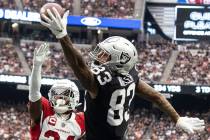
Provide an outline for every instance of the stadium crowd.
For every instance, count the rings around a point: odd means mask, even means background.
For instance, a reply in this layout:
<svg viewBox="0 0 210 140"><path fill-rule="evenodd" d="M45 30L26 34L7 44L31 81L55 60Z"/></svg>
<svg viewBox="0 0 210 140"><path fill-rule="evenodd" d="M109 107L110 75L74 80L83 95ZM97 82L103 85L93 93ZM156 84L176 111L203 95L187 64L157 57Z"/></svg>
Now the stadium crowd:
<svg viewBox="0 0 210 140"><path fill-rule="evenodd" d="M16 5L15 0L0 0L0 8L7 8L12 9L16 9Z"/></svg>
<svg viewBox="0 0 210 140"><path fill-rule="evenodd" d="M175 127L175 124L168 116L156 109L136 109L131 117L130 122L128 128L127 136L127 140L210 140L210 134L209 136L210 131L204 130L206 131L200 134L199 133L191 134L190 135L180 130ZM206 112L201 114L195 111L196 112L186 112L181 114L185 115L194 116L204 118L206 122L207 121Z"/></svg>
<svg viewBox="0 0 210 140"><path fill-rule="evenodd" d="M166 41L161 41L163 42L150 42L145 48L141 48L137 51L139 51L139 59L140 61L138 65L139 70L139 74L143 80L147 81L148 82L159 82L165 67L170 56L171 51L174 49L174 45ZM73 73L69 67L67 65L62 52L58 47L52 46L51 47L50 51L51 53L50 58L49 58L44 66L43 70L45 76L56 77L62 78L64 77L75 78ZM34 42L32 43L21 43L20 47L23 52L30 67L32 66L33 51L36 46L41 45ZM89 62L90 60L88 53L90 49L88 49L82 48L84 49L79 49L86 61Z"/></svg>
<svg viewBox="0 0 210 140"><path fill-rule="evenodd" d="M200 134L189 135L180 130L176 129L175 124L171 121L169 117L165 115L156 109L145 109L140 108L135 110L133 114L131 115L126 136L126 140L210 140L209 132L206 131ZM0 105L0 139L5 140L30 140L29 129L29 124L30 122L29 117L29 113L27 110L27 106L25 103L1 102ZM182 115L198 116L206 119L205 116L206 112L201 114L193 112L187 112Z"/></svg>
<svg viewBox="0 0 210 140"><path fill-rule="evenodd" d="M171 54L172 50L176 49L176 45L164 40L160 40L158 41L151 41L139 48L138 53L139 51L139 65L138 63L139 74L142 80L146 81L147 82L159 82L161 78L166 65Z"/></svg>
<svg viewBox="0 0 210 140"><path fill-rule="evenodd" d="M210 138L207 131L204 133L199 134L199 133L189 135L178 129L176 129L175 125L167 116L163 115L162 115L159 117L156 116L155 121L151 124L152 130L151 128L152 133L151 135L151 139L164 140L197 140L206 140L210 139ZM196 117L200 117L203 115L196 115L199 113L194 113L196 114L191 114L193 117L198 116Z"/></svg>
<svg viewBox="0 0 210 140"><path fill-rule="evenodd" d="M104 17L123 18L132 18L133 16L134 10L135 0L122 0L124 1L118 0L80 0L81 4L81 12L80 14L84 16L89 16ZM22 1L23 9L25 10L34 11L38 12L42 6L46 3L50 2L54 2L59 4L64 8L67 10L69 10L71 15L73 14L73 1L75 0L24 0ZM15 0L1 0L0 3L0 8L18 9Z"/></svg>
<svg viewBox="0 0 210 140"><path fill-rule="evenodd" d="M210 58L209 60L210 52L210 46L208 42L200 42L198 43L190 43L179 45L178 46L178 50L180 51L175 64L171 73L170 77L168 81L170 83L190 84L198 84L209 85L210 83L210 70L209 72L210 66Z"/></svg>
<svg viewBox="0 0 210 140"><path fill-rule="evenodd" d="M183 50L185 51L180 51L175 64L171 73L169 81L172 83L179 84L196 84L205 85L210 84L210 51L204 50Z"/></svg>
<svg viewBox="0 0 210 140"><path fill-rule="evenodd" d="M40 8L46 3L50 2L54 2L59 4L65 9L70 11L70 14L72 14L73 8L73 0L23 0L23 4L24 10L35 11L40 11Z"/></svg>
<svg viewBox="0 0 210 140"><path fill-rule="evenodd" d="M134 10L135 0L122 0L124 1L118 0L82 0L81 6L82 10L81 11L81 15L89 16L100 17L105 17L122 18L132 18L133 16Z"/></svg>
<svg viewBox="0 0 210 140"><path fill-rule="evenodd" d="M30 139L29 126L30 121L29 120L29 113L27 112L27 108L25 103L18 103L18 104L11 102L4 102L6 103L0 102L0 139L3 140L28 140Z"/></svg>
<svg viewBox="0 0 210 140"><path fill-rule="evenodd" d="M129 140L139 140L143 139L144 136L147 130L147 126L148 128L149 126L152 121L152 118L155 116L148 116L150 115L149 110L145 109L137 109L134 113L130 118L129 124L127 130L126 139Z"/></svg>
<svg viewBox="0 0 210 140"><path fill-rule="evenodd" d="M210 84L210 53L209 48L195 48L195 46L180 47L167 41L160 40L158 41L152 41L138 48L139 56L138 55L139 60L138 67L139 71L139 75L141 79L149 83L158 83L162 77L167 64L173 50L178 50L179 52L168 79L164 83L177 84L197 84L206 85ZM43 67L43 72L44 76L51 77L55 77L62 78L67 77L72 79L76 79L72 71L68 66L66 62L63 54L59 46L52 45L50 48L50 56L49 58ZM0 67L0 73L9 74L16 74L20 75L25 74L23 67L12 42L8 41L0 41L0 45L2 49L0 49L0 58L1 62ZM26 62L31 69L34 48L41 44L35 41L30 43L25 43L21 42L20 48L26 59ZM81 48L77 50L79 50L82 54L87 62L90 62L90 58L88 54L91 48Z"/></svg>
<svg viewBox="0 0 210 140"><path fill-rule="evenodd" d="M50 49L49 59L47 59L43 66L43 76L49 77L66 78L74 79L76 78L74 75L72 70L68 66L63 53L60 47L53 45L52 46L51 44ZM22 51L25 56L27 62L30 68L32 68L33 54L34 49L41 44L39 43L31 42L33 43L21 43L21 45L20 46ZM88 60L88 49L82 48L83 49L79 49L79 50L85 58L85 60Z"/></svg>
<svg viewBox="0 0 210 140"><path fill-rule="evenodd" d="M169 77L166 83L185 84L195 84L210 85L210 47L205 43L201 45L191 43L187 45L178 46L167 41L161 40L157 41L151 41L147 44L138 48L139 56L139 62L138 66L141 79L147 82L159 82L163 74L164 70L173 50L178 50L179 53ZM205 132L201 134L189 135L175 128L175 124L165 115L156 110L140 109L136 109L132 115L128 126L127 137L128 140L139 140L143 139L154 140L210 140L209 132ZM14 104L14 103L0 103L0 140L30 140L29 131L29 115L25 103ZM122 18L132 18L134 10L135 0L81 0L81 15L88 16ZM50 57L44 65L43 68L43 75L48 77L69 78L74 79L75 77L73 73L66 63L63 53L59 47L52 45L50 48ZM25 74L23 67L15 49L11 41L0 41L0 74ZM39 11L43 4L49 2L56 2L62 5L66 9L70 10L71 15L73 11L73 0L23 0L23 5L25 10L34 11ZM40 44L35 42L29 43L25 43L21 42L20 48L24 55L29 68L31 68L34 48ZM15 0L0 0L0 8L8 8L15 9L17 8ZM90 60L88 53L89 49L81 48L83 49L79 49L88 64ZM187 112L183 115L197 116L206 119L204 113L202 114L194 112ZM73 42L85 43L88 41L75 38L74 37ZM43 39L43 36L37 35L38 40ZM32 38L36 38L33 34Z"/></svg>
<svg viewBox="0 0 210 140"><path fill-rule="evenodd" d="M188 135L179 130L176 130L174 124L167 116L163 115L159 112L158 113L150 110L144 109L140 109L135 111L131 118L128 128L127 137L128 140L135 140L146 139L146 138L154 140L204 140L202 139L209 140L209 134L206 132L202 134ZM145 80L151 82L158 82L162 74L164 68L170 56L172 50L176 49L175 45L165 41L160 41L156 42L150 42L143 48L139 48L139 55L140 65L139 65L141 77ZM182 77L186 80L181 83L190 84L195 84L191 82L194 81L193 80L201 84L209 84L208 76L199 78L206 81L202 81L196 80L193 76L193 71L197 72L196 77L202 76L201 74L202 70L208 74L209 64L209 53L208 49L196 49L192 47L181 49L176 61L175 65L172 71L172 76L177 77ZM2 129L0 131L0 139L10 140L23 139L29 139L29 130L28 125L25 125L25 122L29 122L28 117L29 119L28 113L25 108L22 108L27 105L8 105L0 104L0 125ZM55 46L51 46L50 49L51 53L49 58L44 66L43 71L45 76L60 77L60 78L67 77L74 77L72 72L67 66L63 54L59 48ZM14 47L10 41L0 41L0 45L3 49L0 49L1 69L1 73L14 74L24 74L21 64ZM29 66L32 67L32 57L34 48L41 44L34 42L30 43L21 43L20 47L26 59ZM80 52L84 55L85 60L89 61L88 49L80 49ZM196 116L203 116L203 114L195 113L189 113L188 111L187 115ZM183 74L182 70L186 73L190 71L191 76ZM175 71L176 67L179 69ZM155 74L159 73L159 75Z"/></svg>
<svg viewBox="0 0 210 140"><path fill-rule="evenodd" d="M0 41L0 62L1 60L0 67L0 73L7 74L20 75L24 74L23 68L21 64L20 59L19 59L16 51L11 41Z"/></svg>

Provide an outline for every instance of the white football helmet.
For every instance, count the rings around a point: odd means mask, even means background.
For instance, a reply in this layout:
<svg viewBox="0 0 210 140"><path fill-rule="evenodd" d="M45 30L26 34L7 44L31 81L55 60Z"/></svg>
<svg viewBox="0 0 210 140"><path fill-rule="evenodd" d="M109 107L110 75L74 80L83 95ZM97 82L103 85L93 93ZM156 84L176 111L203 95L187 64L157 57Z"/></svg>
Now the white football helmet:
<svg viewBox="0 0 210 140"><path fill-rule="evenodd" d="M93 51L91 52L90 53L91 58L100 63L100 64L104 64L108 66L113 71L115 71L122 74L126 74L134 67L138 60L138 54L136 49L134 45L128 40L122 37L118 36L113 36L106 39L97 45Z"/></svg>
<svg viewBox="0 0 210 140"><path fill-rule="evenodd" d="M49 100L56 113L61 114L71 110L75 110L75 109L79 104L79 99L80 97L78 88L75 83L69 80L59 80L55 82L49 91L48 96L49 96Z"/></svg>

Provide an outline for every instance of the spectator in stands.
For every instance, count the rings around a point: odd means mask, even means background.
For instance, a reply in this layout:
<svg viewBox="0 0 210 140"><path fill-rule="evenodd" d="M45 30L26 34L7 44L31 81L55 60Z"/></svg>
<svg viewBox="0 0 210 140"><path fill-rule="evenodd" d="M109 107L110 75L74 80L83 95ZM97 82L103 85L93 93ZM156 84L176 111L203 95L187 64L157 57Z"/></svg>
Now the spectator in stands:
<svg viewBox="0 0 210 140"><path fill-rule="evenodd" d="M138 108L140 109L136 109L131 117L128 127L127 137L126 135L127 140L138 140L143 139L162 140L160 139L169 140L210 140L209 132L205 131L204 133L200 134L197 133L193 135L189 135L180 130L175 128L175 126L169 119L169 118L160 112L156 110L150 109L144 109ZM0 139L5 140L16 140L20 139L23 140L28 140L30 139L29 128L29 114L27 110L26 105L25 103L1 102L0 103L0 127L1 125L0 132ZM198 111L190 112L182 111L187 113L182 113L183 115L198 116L203 117L207 114L210 114L210 112L205 112L201 114L195 112L197 112ZM206 122L208 118L207 116L206 120Z"/></svg>
<svg viewBox="0 0 210 140"><path fill-rule="evenodd" d="M51 59L48 59L46 64L43 65L43 75L49 77L66 78L74 79L76 78L74 75L72 70L67 66L66 61L63 54L61 49L57 46L54 45L50 47L50 51L51 53L50 55ZM33 59L32 55L35 47L39 46L41 44L33 42L31 43L21 43L21 49L26 58L27 62L31 69L32 65L32 61ZM85 56L87 61L89 61L90 57L89 59L88 52L89 48L81 48L80 50L82 54L83 55Z"/></svg>
<svg viewBox="0 0 210 140"><path fill-rule="evenodd" d="M0 53L0 62L1 60L0 67L0 73L7 74L16 74L21 75L19 74L24 74L23 68L19 58L18 57L17 53L11 41L0 41L0 48L1 46Z"/></svg>
<svg viewBox="0 0 210 140"><path fill-rule="evenodd" d="M16 9L16 5L15 0L1 0L0 3L0 8L5 8L12 9Z"/></svg>
<svg viewBox="0 0 210 140"><path fill-rule="evenodd" d="M166 65L171 55L172 50L175 49L175 46L169 42L167 41L161 40L157 40L159 41L151 41L143 47L139 48L139 57L140 63L138 64L139 68L139 74L141 78L145 81L150 82L160 82L160 80L164 71Z"/></svg>
<svg viewBox="0 0 210 140"><path fill-rule="evenodd" d="M100 17L105 17L122 18L131 18L133 17L134 9L135 0L126 0L122 1L118 0L102 0L104 1L98 0L82 0L81 6L82 10L80 11L82 11L81 15L89 16Z"/></svg>
<svg viewBox="0 0 210 140"><path fill-rule="evenodd" d="M210 84L210 58L210 45L205 45L204 42L202 46L195 44L190 44L178 45L178 49L179 53L171 72L169 78L163 82L167 83L178 84L197 84L206 85ZM138 47L139 55L140 64L138 65L140 78L149 83L156 83L160 82L169 59L171 56L173 50L176 49L176 45L164 40L158 40L150 41L142 47ZM0 73L9 74L27 74L24 70L21 62L11 41L0 41L1 48L0 53L1 54L0 59L2 63L0 65ZM59 47L51 47L51 55L52 59L48 60L48 65L43 66L44 76L57 77L61 78L66 77L75 77L73 73L70 68L65 65L66 63L63 55ZM31 68L32 64L32 54L33 50L39 43L35 41L30 43L23 43L23 40L20 47L27 60L27 63ZM80 50L88 64L90 60L88 53L90 48L81 48Z"/></svg>
<svg viewBox="0 0 210 140"><path fill-rule="evenodd" d="M122 0L124 1L118 0L81 0L81 15L88 16L104 17L123 18L133 18L134 9L135 1L137 0ZM24 0L22 1L23 5L23 9L25 10L37 12L41 10L39 9L46 3L50 2L54 2L60 4L64 9L69 10L71 15L73 14L73 0ZM15 0L1 0L0 3L0 8L4 8L15 9L18 7Z"/></svg>
<svg viewBox="0 0 210 140"><path fill-rule="evenodd" d="M23 5L25 10L34 11L40 11L41 7L46 3L50 2L54 2L59 4L66 10L70 10L70 14L72 14L73 9L72 4L73 4L73 0L23 0Z"/></svg>
<svg viewBox="0 0 210 140"><path fill-rule="evenodd" d="M137 109L134 113L131 119L130 123L128 127L127 138L129 140L152 139L150 140L207 140L209 137L207 131L201 134L196 133L192 135L190 135L177 129L176 129L175 125L171 122L170 118L166 118L168 117L157 110ZM196 116L200 116L204 117L205 112L201 114L197 113L190 112L186 112L185 115Z"/></svg>
<svg viewBox="0 0 210 140"><path fill-rule="evenodd" d="M168 81L168 82L178 84L198 84L205 85L210 84L210 70L209 72L210 66L210 51L206 50L200 50L202 51L196 50L183 50L185 51L180 51L175 64L171 73L170 78Z"/></svg>
<svg viewBox="0 0 210 140"><path fill-rule="evenodd" d="M18 103L20 104L14 103L5 103L1 102L0 105L0 127L1 125L0 132L0 139L5 140L28 140L30 139L29 128L29 117L25 103Z"/></svg>

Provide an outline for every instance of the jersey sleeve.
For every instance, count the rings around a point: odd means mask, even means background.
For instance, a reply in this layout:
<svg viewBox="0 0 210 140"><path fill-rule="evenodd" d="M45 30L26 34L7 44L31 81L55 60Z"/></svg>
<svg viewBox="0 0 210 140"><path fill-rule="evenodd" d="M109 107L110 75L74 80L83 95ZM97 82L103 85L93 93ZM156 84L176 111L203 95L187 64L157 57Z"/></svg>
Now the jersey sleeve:
<svg viewBox="0 0 210 140"><path fill-rule="evenodd" d="M41 119L39 124L35 124L32 129L32 126L30 129L31 140L38 140L41 132L41 126L43 122L43 121L45 118L53 113L53 110L48 100L44 97L42 97L41 100L42 108ZM29 107L31 103L29 100Z"/></svg>
<svg viewBox="0 0 210 140"><path fill-rule="evenodd" d="M85 130L85 122L84 113L82 112L80 112L76 114L76 120L80 127L81 131L81 136L83 136L84 135L86 131Z"/></svg>
<svg viewBox="0 0 210 140"><path fill-rule="evenodd" d="M36 125L32 127L34 128L30 128L31 140L38 140L39 136L41 132L41 126L43 122L44 119L48 116L52 114L53 114L53 110L48 100L44 97L42 97L41 100L42 108L41 119L39 124L34 124ZM29 108L31 103L32 102L29 102Z"/></svg>
<svg viewBox="0 0 210 140"><path fill-rule="evenodd" d="M41 98L42 102L42 121L47 117L54 114L53 108L51 106L49 101L44 97Z"/></svg>
<svg viewBox="0 0 210 140"><path fill-rule="evenodd" d="M46 98L42 96L41 98L42 112L41 116L42 115L41 117L43 118L41 118L42 120L46 118L48 116L53 114L53 109L50 104L50 103ZM29 109L32 103L30 100L28 105Z"/></svg>

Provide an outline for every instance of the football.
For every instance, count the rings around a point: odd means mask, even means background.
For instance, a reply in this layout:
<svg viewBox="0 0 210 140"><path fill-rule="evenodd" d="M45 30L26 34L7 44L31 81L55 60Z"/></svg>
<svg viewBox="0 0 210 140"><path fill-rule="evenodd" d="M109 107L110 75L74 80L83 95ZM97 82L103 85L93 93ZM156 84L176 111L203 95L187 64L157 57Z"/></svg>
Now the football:
<svg viewBox="0 0 210 140"><path fill-rule="evenodd" d="M65 11L64 8L62 8L59 4L55 3L47 3L43 5L40 10L40 15L44 14L45 15L48 17L49 17L47 11L47 9L50 9L52 12L53 7L55 7L60 15L61 15L61 18L63 16Z"/></svg>

